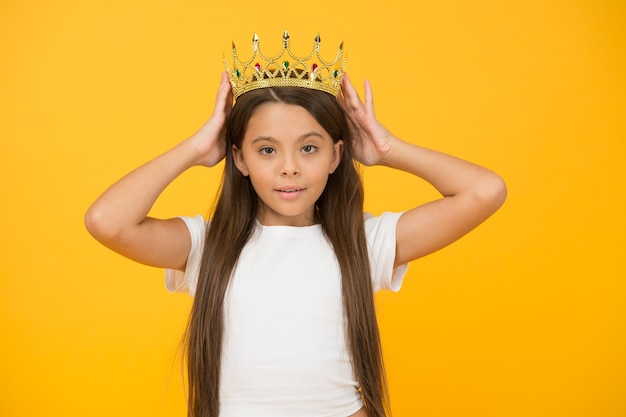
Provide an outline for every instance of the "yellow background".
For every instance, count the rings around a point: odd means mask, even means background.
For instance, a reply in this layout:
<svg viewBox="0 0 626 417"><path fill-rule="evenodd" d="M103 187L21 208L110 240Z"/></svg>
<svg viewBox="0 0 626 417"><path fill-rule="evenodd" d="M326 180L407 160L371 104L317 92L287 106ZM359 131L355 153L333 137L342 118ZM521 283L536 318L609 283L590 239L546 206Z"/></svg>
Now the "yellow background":
<svg viewBox="0 0 626 417"><path fill-rule="evenodd" d="M198 1L4 1L0 5L0 229L2 233L0 311L0 416L182 416L186 413L177 351L191 299L164 291L162 271L130 262L100 246L85 232L82 217L89 204L115 179L191 134L210 114L224 53L234 39L245 58L252 35L256 30L267 53L278 49L283 29L289 29L295 50L308 53L318 30L329 59L344 39L352 78L360 84L367 77L374 85L378 116L394 133L412 142L451 153L492 168L506 178L510 196L501 211L468 237L429 257L413 263L401 293L379 295L378 301L395 416L568 416L620 417L626 416L626 270L625 266L626 206L626 7L623 1L400 1L306 2ZM405 174L375 167L365 170L368 211L407 209L435 196L432 188ZM221 171L196 168L183 175L165 193L153 211L158 216L204 213L209 209Z"/></svg>

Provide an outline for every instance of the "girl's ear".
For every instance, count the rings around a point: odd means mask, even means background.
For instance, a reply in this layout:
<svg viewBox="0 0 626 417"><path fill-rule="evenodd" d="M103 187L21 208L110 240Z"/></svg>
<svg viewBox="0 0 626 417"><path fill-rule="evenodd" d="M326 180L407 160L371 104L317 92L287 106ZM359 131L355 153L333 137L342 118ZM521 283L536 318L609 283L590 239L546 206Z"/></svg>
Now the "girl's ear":
<svg viewBox="0 0 626 417"><path fill-rule="evenodd" d="M232 148L232 150L233 160L237 168L241 173L243 175L247 177L249 174L246 163L241 150L235 145L233 143Z"/></svg>
<svg viewBox="0 0 626 417"><path fill-rule="evenodd" d="M341 161L344 148L344 144L343 140L340 140L333 144L333 154L329 173L332 174L336 170L339 165Z"/></svg>

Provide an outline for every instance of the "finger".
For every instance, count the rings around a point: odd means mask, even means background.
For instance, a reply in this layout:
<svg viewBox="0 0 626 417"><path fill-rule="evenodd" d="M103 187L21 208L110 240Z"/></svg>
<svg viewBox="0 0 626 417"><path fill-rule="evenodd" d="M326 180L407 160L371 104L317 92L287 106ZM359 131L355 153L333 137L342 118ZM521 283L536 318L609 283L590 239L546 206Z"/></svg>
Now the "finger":
<svg viewBox="0 0 626 417"><path fill-rule="evenodd" d="M342 90L346 103L352 107L357 109L361 107L362 103L359 96L351 82L347 74L348 73L344 73L344 77L342 81Z"/></svg>
<svg viewBox="0 0 626 417"><path fill-rule="evenodd" d="M337 94L336 98L339 103L343 108L345 103L344 99L343 90L342 92L343 86L340 86L340 89Z"/></svg>
<svg viewBox="0 0 626 417"><path fill-rule="evenodd" d="M227 117L232 108L233 104L232 88L231 87L229 77L227 73L223 72L220 80L220 84L216 96L215 105L213 114L214 116L220 113L225 114Z"/></svg>
<svg viewBox="0 0 626 417"><path fill-rule="evenodd" d="M344 96L342 92L338 92L340 93L337 96L337 101L340 106L343 110L345 114L349 117L350 117L351 110L349 108L347 104Z"/></svg>
<svg viewBox="0 0 626 417"><path fill-rule="evenodd" d="M353 97L357 94L353 86L347 73L344 73L344 76L343 76L341 88L345 102L348 102L353 99Z"/></svg>
<svg viewBox="0 0 626 417"><path fill-rule="evenodd" d="M233 96L232 89L229 88L226 99L224 104L225 108L224 109L226 117L229 117L233 107Z"/></svg>
<svg viewBox="0 0 626 417"><path fill-rule="evenodd" d="M228 73L224 72L224 81L227 92L225 103L227 113L229 113L233 106L234 97L233 96L233 92Z"/></svg>
<svg viewBox="0 0 626 417"><path fill-rule="evenodd" d="M364 103L366 111L371 112L372 114L374 113L373 94L371 86L371 85L368 79L364 83Z"/></svg>
<svg viewBox="0 0 626 417"><path fill-rule="evenodd" d="M221 103L225 101L231 89L229 79L227 72L223 71L221 75L220 82L218 90L216 97L216 108L219 108Z"/></svg>

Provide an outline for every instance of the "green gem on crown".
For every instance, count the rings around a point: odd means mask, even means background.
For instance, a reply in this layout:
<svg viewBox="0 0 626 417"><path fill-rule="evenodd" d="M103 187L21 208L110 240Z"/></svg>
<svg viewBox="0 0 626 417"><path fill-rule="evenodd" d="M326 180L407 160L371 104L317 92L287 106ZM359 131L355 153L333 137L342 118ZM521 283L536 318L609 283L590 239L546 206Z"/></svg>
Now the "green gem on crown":
<svg viewBox="0 0 626 417"><path fill-rule="evenodd" d="M335 69L337 70L334 70L333 74L335 78L338 76L339 72L339 70Z"/></svg>
<svg viewBox="0 0 626 417"><path fill-rule="evenodd" d="M239 78L240 78L241 74L239 70L238 69L234 69L236 70L234 71L236 76Z"/></svg>
<svg viewBox="0 0 626 417"><path fill-rule="evenodd" d="M284 61L283 64L284 69L286 70L288 69L290 64L289 61Z"/></svg>

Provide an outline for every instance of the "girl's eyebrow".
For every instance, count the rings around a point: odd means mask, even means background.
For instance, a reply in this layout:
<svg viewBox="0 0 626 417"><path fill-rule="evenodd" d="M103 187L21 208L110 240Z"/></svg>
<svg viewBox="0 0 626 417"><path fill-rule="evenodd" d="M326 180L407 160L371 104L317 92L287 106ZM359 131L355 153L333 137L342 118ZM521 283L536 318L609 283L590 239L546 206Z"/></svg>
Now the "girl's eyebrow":
<svg viewBox="0 0 626 417"><path fill-rule="evenodd" d="M253 144L257 142L265 141L274 142L277 140L272 137L268 136L260 136L252 140L251 144Z"/></svg>
<svg viewBox="0 0 626 417"><path fill-rule="evenodd" d="M298 140L302 140L312 136L317 136L315 137L323 138L323 135L320 133L315 131L311 131L300 136Z"/></svg>
<svg viewBox="0 0 626 417"><path fill-rule="evenodd" d="M314 137L323 138L323 136L321 133L314 131L310 131L298 137L298 141L302 141L310 137ZM274 137L270 136L259 136L252 140L252 144L263 141L273 142L277 142L277 141Z"/></svg>

